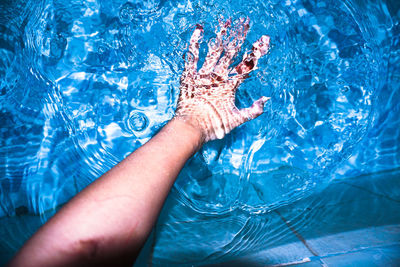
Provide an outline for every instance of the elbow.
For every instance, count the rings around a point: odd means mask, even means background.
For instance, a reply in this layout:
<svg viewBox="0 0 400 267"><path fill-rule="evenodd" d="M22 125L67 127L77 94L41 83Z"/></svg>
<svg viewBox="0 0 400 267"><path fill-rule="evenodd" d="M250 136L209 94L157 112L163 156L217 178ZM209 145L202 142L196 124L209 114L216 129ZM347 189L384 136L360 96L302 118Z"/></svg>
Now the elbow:
<svg viewBox="0 0 400 267"><path fill-rule="evenodd" d="M95 260L101 256L100 249L101 240L91 239L84 239L82 240L77 241L72 250L73 251L75 255L90 262L91 261Z"/></svg>
<svg viewBox="0 0 400 267"><path fill-rule="evenodd" d="M121 267L125 266L129 267L133 265L138 254L133 251L125 247L121 247L119 241L115 244L111 243L101 239L96 238L94 239L83 239L78 241L74 244L73 253L76 260L72 266L90 266Z"/></svg>

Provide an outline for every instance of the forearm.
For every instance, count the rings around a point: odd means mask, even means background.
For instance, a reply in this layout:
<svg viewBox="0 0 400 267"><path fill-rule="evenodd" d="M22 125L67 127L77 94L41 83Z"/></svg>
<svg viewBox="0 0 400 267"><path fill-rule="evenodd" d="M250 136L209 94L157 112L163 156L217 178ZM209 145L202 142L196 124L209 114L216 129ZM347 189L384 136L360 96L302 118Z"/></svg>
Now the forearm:
<svg viewBox="0 0 400 267"><path fill-rule="evenodd" d="M178 174L185 163L200 147L202 143L202 137L199 131L184 122L172 120L155 137L81 192L67 204L27 243L10 266L24 266L28 263L36 265L49 266L67 266L79 263L84 265L104 263L108 260L112 261L115 267L115 259L124 259L123 263L132 263L156 220L163 203Z"/></svg>

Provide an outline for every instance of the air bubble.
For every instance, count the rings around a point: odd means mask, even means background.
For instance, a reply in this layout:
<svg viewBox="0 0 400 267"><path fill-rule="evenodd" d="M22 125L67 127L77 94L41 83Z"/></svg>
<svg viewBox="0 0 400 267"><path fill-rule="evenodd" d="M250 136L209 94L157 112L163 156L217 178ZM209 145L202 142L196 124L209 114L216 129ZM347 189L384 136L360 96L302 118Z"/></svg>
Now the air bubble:
<svg viewBox="0 0 400 267"><path fill-rule="evenodd" d="M135 3L127 2L121 6L121 8L119 14L120 21L124 24L127 24L134 20L144 20L148 19L151 14L154 14L159 7L160 4L159 1L151 0L146 0L144 1L138 1Z"/></svg>
<svg viewBox="0 0 400 267"><path fill-rule="evenodd" d="M216 38L212 38L209 42L209 45L212 50L216 50L218 49L220 45L220 41Z"/></svg>
<svg viewBox="0 0 400 267"><path fill-rule="evenodd" d="M189 63L193 63L194 61L194 57L193 53L192 53L189 51L187 51L185 55L185 62Z"/></svg>
<svg viewBox="0 0 400 267"><path fill-rule="evenodd" d="M67 44L67 40L61 35L57 35L59 36L55 36L51 41L50 46L50 56L55 59L57 60L61 59L63 55Z"/></svg>
<svg viewBox="0 0 400 267"><path fill-rule="evenodd" d="M129 116L128 121L128 127L133 131L140 132L147 128L148 124L148 119L145 114L136 111L132 111Z"/></svg>
<svg viewBox="0 0 400 267"><path fill-rule="evenodd" d="M104 54L107 50L108 49L107 46L103 45L100 45L98 48L98 53L100 54Z"/></svg>
<svg viewBox="0 0 400 267"><path fill-rule="evenodd" d="M134 16L135 11L135 7L131 3L127 2L121 8L119 14L120 21L125 24L129 23L133 18Z"/></svg>

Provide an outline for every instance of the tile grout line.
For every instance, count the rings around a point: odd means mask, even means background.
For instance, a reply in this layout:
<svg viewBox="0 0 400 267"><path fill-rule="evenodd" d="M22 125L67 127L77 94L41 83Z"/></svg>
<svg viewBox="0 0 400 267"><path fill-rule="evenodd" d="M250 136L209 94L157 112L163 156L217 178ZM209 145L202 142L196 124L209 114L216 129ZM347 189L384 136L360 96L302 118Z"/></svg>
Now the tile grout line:
<svg viewBox="0 0 400 267"><path fill-rule="evenodd" d="M375 172L372 172L360 174L359 175L347 178L341 178L337 179L338 182L343 181L351 180L355 180L361 177L366 177L374 175L378 175L387 174L387 173L392 174L398 172L400 172L400 167L395 167L397 168L388 169Z"/></svg>
<svg viewBox="0 0 400 267"><path fill-rule="evenodd" d="M287 226L295 235L303 244L314 256L319 257L318 253L311 247L301 235L301 234L297 232L291 224L287 221L285 217L284 218L278 210L273 211L278 214L278 215L281 219Z"/></svg>
<svg viewBox="0 0 400 267"><path fill-rule="evenodd" d="M395 202L399 203L400 201L392 198L386 195L378 193L373 191L356 185L343 181L342 183L352 187L356 188L360 190L362 190L377 196L380 197L382 197Z"/></svg>

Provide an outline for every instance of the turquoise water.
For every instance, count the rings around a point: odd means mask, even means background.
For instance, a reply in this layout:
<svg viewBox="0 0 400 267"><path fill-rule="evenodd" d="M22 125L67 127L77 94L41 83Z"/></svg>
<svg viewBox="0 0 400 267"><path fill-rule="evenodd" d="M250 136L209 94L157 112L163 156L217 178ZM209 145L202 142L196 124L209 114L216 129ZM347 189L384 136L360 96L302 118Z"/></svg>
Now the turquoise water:
<svg viewBox="0 0 400 267"><path fill-rule="evenodd" d="M162 216L161 223L171 225L177 221L205 220L215 221L239 211L240 219L227 234L235 237L230 246L257 239L250 230L244 238L238 229L252 216L265 214L319 192L336 180L400 168L399 14L397 1L380 2L364 1L174 1L83 1L45 0L41 1L1 1L0 6L0 204L0 218L35 214L43 224L63 203L147 141L173 116L179 91L179 78L183 69L183 56L195 24L203 24L205 31L204 41L213 37L214 27L221 16L236 18L250 16L251 28L241 53L250 49L252 43L265 33L271 36L272 48L246 82L242 84L237 93L237 107L248 106L262 95L272 96L263 115L235 130L224 139L208 143L188 162L178 178L169 198L179 208L179 218ZM19 236L27 223L22 223L11 235ZM221 244L215 257L229 251ZM206 55L206 42L201 44L201 59ZM254 229L267 227L256 223ZM244 245L236 254L247 250ZM167 228L166 234L177 234Z"/></svg>

